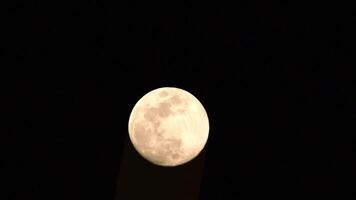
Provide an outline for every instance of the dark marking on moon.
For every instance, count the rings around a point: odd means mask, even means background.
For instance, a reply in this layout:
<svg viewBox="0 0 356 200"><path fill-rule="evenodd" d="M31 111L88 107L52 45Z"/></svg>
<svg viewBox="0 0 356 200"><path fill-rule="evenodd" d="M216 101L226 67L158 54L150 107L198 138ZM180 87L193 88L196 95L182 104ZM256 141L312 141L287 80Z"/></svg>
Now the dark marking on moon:
<svg viewBox="0 0 356 200"><path fill-rule="evenodd" d="M179 139L168 138L168 139L163 140L162 148L160 148L160 155L161 155L163 160L166 161L170 160L168 158L178 159L179 157L178 151L179 152L182 145L182 141Z"/></svg>
<svg viewBox="0 0 356 200"><path fill-rule="evenodd" d="M169 94L168 93L167 91L163 91L159 93L159 96L161 97L165 97Z"/></svg>
<svg viewBox="0 0 356 200"><path fill-rule="evenodd" d="M174 159L178 159L179 158L179 154L178 153L174 153L173 155L172 153L172 158Z"/></svg>
<svg viewBox="0 0 356 200"><path fill-rule="evenodd" d="M170 98L170 101L174 104L181 104L182 102L181 96L180 98L178 95L174 95L174 96Z"/></svg>
<svg viewBox="0 0 356 200"><path fill-rule="evenodd" d="M148 108L144 114L144 118L149 121L152 122L154 121L158 114L158 109L154 107L149 107L151 108Z"/></svg>
<svg viewBox="0 0 356 200"><path fill-rule="evenodd" d="M182 142L180 139L168 138L161 140L157 140L157 147L153 148L149 148L147 152L145 153L148 158L153 162L157 164L164 165L168 165L172 164L172 160L177 160L179 159L181 154L182 154Z"/></svg>
<svg viewBox="0 0 356 200"><path fill-rule="evenodd" d="M171 106L172 105L166 102L162 102L161 104L160 102L158 109L158 113L160 117L166 117L170 115L171 113L172 115L172 110L170 108Z"/></svg>
<svg viewBox="0 0 356 200"><path fill-rule="evenodd" d="M156 120L153 122L153 126L155 130L159 128L160 124L160 121Z"/></svg>
<svg viewBox="0 0 356 200"><path fill-rule="evenodd" d="M136 123L134 127L135 127L134 134L135 139L138 144L138 145L147 147L149 142L151 139L151 129L148 127L146 127L139 123Z"/></svg>
<svg viewBox="0 0 356 200"><path fill-rule="evenodd" d="M160 117L167 117L174 112L171 109L171 104L167 102L161 102L163 103L159 103L158 107L152 107L148 108L144 114L144 118L149 121L152 122L157 118L157 114Z"/></svg>

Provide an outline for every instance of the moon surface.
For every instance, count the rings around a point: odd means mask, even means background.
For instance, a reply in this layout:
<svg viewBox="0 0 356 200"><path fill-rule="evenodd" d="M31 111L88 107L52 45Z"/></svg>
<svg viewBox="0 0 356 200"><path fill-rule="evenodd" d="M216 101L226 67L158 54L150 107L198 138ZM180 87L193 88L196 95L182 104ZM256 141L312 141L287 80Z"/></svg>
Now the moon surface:
<svg viewBox="0 0 356 200"><path fill-rule="evenodd" d="M162 87L149 92L140 99L135 105L130 115L129 122L129 136L132 143L137 152L148 161L157 165L164 166L177 166L188 162L196 157L204 147L207 141L209 132L209 123L207 114L203 106L198 99L188 92L182 89L171 87Z"/></svg>

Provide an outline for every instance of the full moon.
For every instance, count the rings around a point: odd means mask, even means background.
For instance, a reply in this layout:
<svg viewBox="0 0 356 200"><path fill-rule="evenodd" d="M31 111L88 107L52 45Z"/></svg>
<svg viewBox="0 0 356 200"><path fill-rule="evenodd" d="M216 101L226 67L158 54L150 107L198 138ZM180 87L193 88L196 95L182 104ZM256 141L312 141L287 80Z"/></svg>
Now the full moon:
<svg viewBox="0 0 356 200"><path fill-rule="evenodd" d="M174 166L181 165L190 161L196 157L202 150L207 142L209 131L209 123L207 114L203 106L198 99L188 92L182 89L171 87L163 87L151 91L144 95L134 106L129 118L129 136L132 143L137 152L148 161L157 165L164 166Z"/></svg>

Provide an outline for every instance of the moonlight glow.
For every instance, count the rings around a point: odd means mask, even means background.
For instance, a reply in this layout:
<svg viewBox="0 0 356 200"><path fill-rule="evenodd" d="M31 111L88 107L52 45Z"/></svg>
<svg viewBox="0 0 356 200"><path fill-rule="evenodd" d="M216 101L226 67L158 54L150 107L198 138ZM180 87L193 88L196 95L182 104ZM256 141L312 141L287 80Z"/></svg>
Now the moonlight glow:
<svg viewBox="0 0 356 200"><path fill-rule="evenodd" d="M129 136L136 150L146 159L155 164L163 166L175 166L183 164L195 158L201 151L204 147L207 141L209 129L209 123L206 111L198 99L188 92L181 89L170 87L164 87L152 91L143 96L135 105L131 113L129 120Z"/></svg>

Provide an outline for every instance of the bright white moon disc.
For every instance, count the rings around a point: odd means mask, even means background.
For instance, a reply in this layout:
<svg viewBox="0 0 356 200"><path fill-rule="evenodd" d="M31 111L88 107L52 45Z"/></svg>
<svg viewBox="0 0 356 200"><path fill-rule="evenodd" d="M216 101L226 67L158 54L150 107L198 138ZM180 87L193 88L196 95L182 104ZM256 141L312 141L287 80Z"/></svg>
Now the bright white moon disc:
<svg viewBox="0 0 356 200"><path fill-rule="evenodd" d="M204 147L207 141L209 132L209 123L207 114L204 108L197 98L188 92L179 88L169 87L163 87L151 91L142 97L135 105L130 115L129 122L129 136L132 143L137 152L147 160L157 165L166 166L175 166L183 164L190 161L198 155Z"/></svg>

